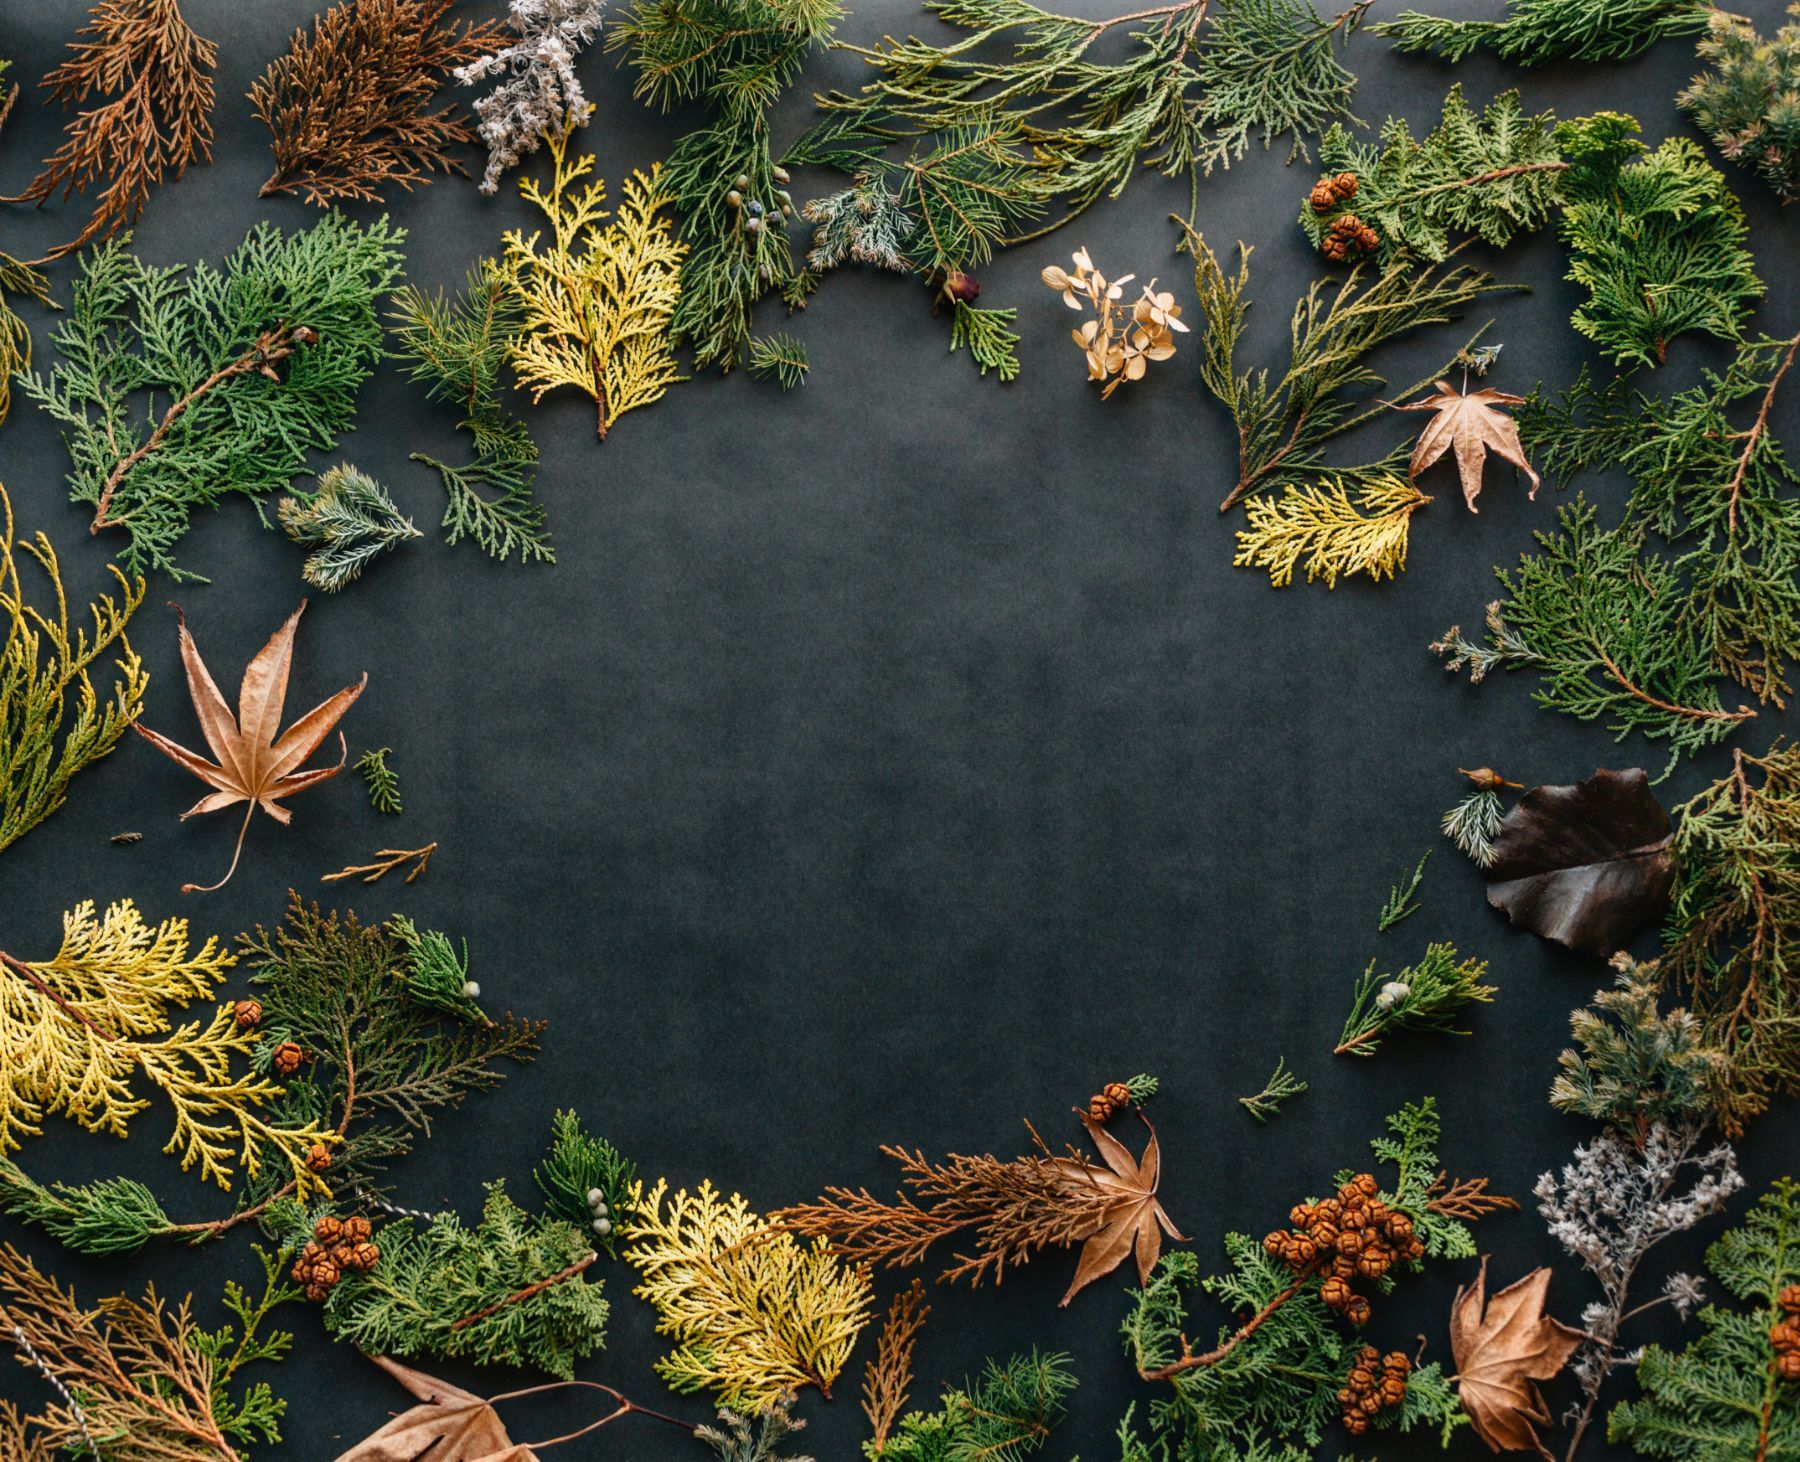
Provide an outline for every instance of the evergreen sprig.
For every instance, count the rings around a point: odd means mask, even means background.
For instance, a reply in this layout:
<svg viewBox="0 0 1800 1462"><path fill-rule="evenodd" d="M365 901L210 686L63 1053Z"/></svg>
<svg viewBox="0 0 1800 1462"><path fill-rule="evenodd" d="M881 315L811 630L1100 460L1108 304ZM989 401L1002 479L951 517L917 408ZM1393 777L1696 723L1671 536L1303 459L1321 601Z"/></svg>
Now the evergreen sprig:
<svg viewBox="0 0 1800 1462"><path fill-rule="evenodd" d="M1233 566L1266 570L1273 588L1287 587L1303 561L1308 584L1319 578L1332 590L1340 578L1363 574L1376 583L1405 569L1412 516L1432 500L1399 474L1372 472L1364 474L1353 503L1342 480L1327 474L1314 486L1283 485L1280 492L1254 495L1246 503L1246 528L1237 531Z"/></svg>
<svg viewBox="0 0 1800 1462"><path fill-rule="evenodd" d="M865 1442L862 1450L868 1462L1021 1462L1041 1451L1067 1410L1066 1397L1077 1385L1066 1354L1033 1351L1000 1361L989 1359L977 1379L941 1393L937 1410L907 1412L881 1444Z"/></svg>
<svg viewBox="0 0 1800 1462"><path fill-rule="evenodd" d="M1698 34L1705 29L1713 8L1709 0L1508 0L1503 20L1467 20L1440 18L1409 10L1371 29L1392 39L1401 52L1430 52L1457 63L1484 46L1515 65L1534 66L1557 60L1593 62L1630 60L1661 39Z"/></svg>
<svg viewBox="0 0 1800 1462"><path fill-rule="evenodd" d="M1494 843L1504 816L1504 805L1498 793L1490 787L1477 787L1444 814L1440 828L1464 854L1482 868L1490 867L1496 858ZM1452 640L1458 635L1454 625L1449 633ZM1478 665L1471 678L1482 673ZM1459 668L1455 663L1447 668Z"/></svg>
<svg viewBox="0 0 1800 1462"><path fill-rule="evenodd" d="M787 332L777 332L768 336L752 338L748 345L747 369L756 379L775 379L785 391L804 385L810 369L810 362L805 344Z"/></svg>
<svg viewBox="0 0 1800 1462"><path fill-rule="evenodd" d="M1697 44L1699 58L1709 66L1680 93L1677 101L1726 159L1761 176L1784 204L1800 198L1800 4L1790 4L1787 12L1792 19L1765 41L1746 19L1718 10L1711 15L1708 34Z"/></svg>
<svg viewBox="0 0 1800 1462"><path fill-rule="evenodd" d="M1266 147L1277 135L1291 138L1290 156L1306 154L1306 139L1349 113L1355 82L1333 49L1359 26L1371 0L1358 0L1326 20L1302 0L1187 0L1098 20L1049 12L1023 0L931 0L933 14L967 33L949 46L889 38L874 48L846 47L875 67L879 77L854 95L833 91L821 103L866 135L939 140L985 133L1003 140L1030 169L1013 196L1015 205L1058 204L1057 227L1104 198L1117 198L1140 167L1188 178L1195 193L1201 176L1242 157L1258 134ZM1123 58L1097 59L1102 43L1122 32Z"/></svg>
<svg viewBox="0 0 1800 1462"><path fill-rule="evenodd" d="M526 424L506 412L501 403L501 372L523 320L524 302L512 291L493 260L483 260L470 270L462 291L447 297L408 286L395 295L389 321L395 356L406 364L410 379L424 383L429 400L456 407L463 413L457 429L469 432L475 456L457 466L417 452L411 459L437 469L448 499L442 525L452 546L466 536L500 562L517 551L521 562L555 562L542 510L530 491L539 453Z"/></svg>
<svg viewBox="0 0 1800 1462"><path fill-rule="evenodd" d="M1416 896L1430 855L1429 849L1419 860L1406 880L1393 886L1378 916L1377 925L1378 932L1386 932L1419 910L1420 906Z"/></svg>
<svg viewBox="0 0 1800 1462"><path fill-rule="evenodd" d="M1765 1108L1775 1091L1800 1089L1800 982L1791 951L1800 945L1800 748L1775 744L1761 758L1734 751L1732 771L1674 811L1676 872L1658 980L1684 993L1700 1026L1702 1043L1722 1053L1727 1069L1718 1093L1719 1117L1729 1132Z"/></svg>
<svg viewBox="0 0 1800 1462"><path fill-rule="evenodd" d="M815 280L795 265L786 227L792 211L787 172L772 151L768 115L807 57L828 43L842 10L835 0L640 0L606 32L608 50L625 49L637 77L635 96L665 111L697 101L709 112L706 123L681 137L667 160L660 184L683 219L680 234L688 253L681 267L681 288L671 327L674 341L693 345L695 365L728 371L743 360L751 342L753 306L774 292L793 310L803 305Z"/></svg>
<svg viewBox="0 0 1800 1462"><path fill-rule="evenodd" d="M376 811L390 815L399 815L403 810L398 776L385 760L392 748L383 747L369 749L355 762L356 769L363 776L369 792L371 804Z"/></svg>
<svg viewBox="0 0 1800 1462"><path fill-rule="evenodd" d="M1320 1297L1322 1276L1317 1267L1299 1274L1248 1234L1229 1233L1223 1243L1230 1270L1202 1279L1198 1258L1187 1250L1164 1256L1122 1325L1126 1348L1141 1376L1169 1387L1151 1406L1147 1442L1127 1418L1120 1433L1127 1462L1219 1462L1281 1462L1312 1457L1339 1408L1338 1396L1356 1359L1359 1341ZM1378 1161L1398 1168L1381 1200L1413 1222L1430 1259L1473 1256L1476 1244L1465 1222L1437 1202L1439 1117L1429 1098L1388 1118L1389 1135L1370 1144ZM1383 1413L1376 1427L1450 1432L1461 1412L1452 1386L1436 1363L1411 1369L1403 1407ZM1200 1351L1188 1337L1203 1335L1188 1310L1196 1289L1223 1310L1214 1348ZM1417 1272L1423 1261L1402 1263L1398 1272Z"/></svg>
<svg viewBox="0 0 1800 1462"><path fill-rule="evenodd" d="M1680 1352L1653 1343L1640 1352L1635 1369L1642 1396L1615 1407L1608 1420L1608 1440L1629 1445L1642 1455L1680 1462L1705 1462L1728 1458L1777 1458L1800 1455L1800 1388L1784 1374L1773 1335L1793 1328L1793 1309L1782 1304L1783 1292L1800 1282L1800 1185L1783 1178L1759 1199L1742 1226L1727 1233L1707 1249L1707 1268L1743 1309L1709 1305L1698 1312L1703 1333Z"/></svg>
<svg viewBox="0 0 1800 1462"><path fill-rule="evenodd" d="M299 491L278 501L277 517L291 540L312 550L303 564L302 578L323 592L334 593L355 581L373 560L421 534L396 506L384 487L375 479L348 464L338 464L320 475L316 492Z"/></svg>
<svg viewBox="0 0 1800 1462"><path fill-rule="evenodd" d="M94 508L94 528L120 527L127 537L122 559L134 571L160 567L179 580L199 577L177 565L173 553L195 510L217 506L231 492L256 498L286 487L312 448L329 449L352 422L357 393L381 356L381 328L375 302L399 277L403 233L382 219L365 228L334 213L294 235L260 223L221 267L149 266L127 252L128 234L85 255L67 318L51 336L60 357L47 375L33 371L20 377L21 389L65 428L71 499Z"/></svg>
<svg viewBox="0 0 1800 1462"><path fill-rule="evenodd" d="M1016 307L1000 309L978 307L958 299L952 306L951 351L966 348L984 376L991 368L1003 384L1016 379L1022 367L1015 352L1021 336L1011 328L1017 317Z"/></svg>
<svg viewBox="0 0 1800 1462"><path fill-rule="evenodd" d="M1220 505L1223 512L1251 493L1308 486L1327 473L1360 490L1404 467L1401 454L1363 468L1327 467L1322 449L1337 436L1387 411L1383 403L1359 407L1356 397L1386 384L1369 359L1378 348L1421 327L1448 322L1479 297L1498 288L1485 273L1457 264L1415 266L1403 260L1370 278L1360 266L1340 280L1317 280L1293 308L1289 360L1277 377L1267 369L1240 369L1236 355L1247 320L1250 248L1240 244L1237 271L1228 275L1202 236L1190 232L1187 239L1196 259L1195 285L1203 321L1201 374L1208 389L1230 411L1236 426L1239 458L1235 483ZM1410 396L1450 370L1455 355L1399 395Z"/></svg>
<svg viewBox="0 0 1800 1462"><path fill-rule="evenodd" d="M610 1218L595 1217L599 1211L611 1216L628 1212L637 1180L637 1166L605 1139L589 1135L574 1111L557 1111L552 1123L552 1145L546 1160L534 1172L534 1180L553 1214L572 1224L590 1229L598 1246L617 1258L619 1234Z"/></svg>
<svg viewBox="0 0 1800 1462"><path fill-rule="evenodd" d="M90 626L71 620L58 557L48 538L40 532L28 539L16 537L11 499L0 484L0 706L0 854L63 805L70 782L81 771L109 754L141 709L149 678L126 636L127 623L142 603L147 586L111 567L121 597L102 594L89 604ZM21 554L48 580L48 597L42 605L28 600L20 570ZM109 687L100 679L102 660L110 653L115 656L116 677Z"/></svg>
<svg viewBox="0 0 1800 1462"><path fill-rule="evenodd" d="M467 1360L477 1365L527 1365L568 1380L576 1362L602 1347L608 1310L601 1284L584 1278L595 1254L582 1231L559 1217L528 1213L506 1195L502 1181L487 1184L481 1222L470 1230L452 1213L439 1213L423 1230L406 1218L384 1226L376 1234L381 1261L366 1274L346 1273L333 1288L322 1312L331 1335L354 1344L367 1353Z"/></svg>
<svg viewBox="0 0 1800 1462"><path fill-rule="evenodd" d="M1429 945L1420 961L1391 975L1378 972L1372 960L1356 986L1352 1008L1333 1054L1373 1055L1387 1035L1404 1029L1456 1035L1469 1034L1455 1027L1458 1012L1469 1003L1489 1003L1497 988L1478 983L1486 972L1486 961L1460 958L1453 945L1438 943Z"/></svg>
<svg viewBox="0 0 1800 1462"><path fill-rule="evenodd" d="M1404 118L1388 118L1375 144L1361 143L1339 123L1321 141L1321 163L1327 174L1353 173L1357 191L1326 212L1307 204L1299 219L1312 245L1319 246L1337 217L1351 210L1380 235L1379 258L1384 262L1403 252L1436 263L1451 251L1453 235L1473 235L1498 248L1552 220L1569 166L1557 144L1554 116L1525 114L1516 89L1495 97L1481 113L1469 107L1458 82L1446 97L1439 126L1416 140Z"/></svg>
<svg viewBox="0 0 1800 1462"><path fill-rule="evenodd" d="M1277 1065L1258 1092L1238 1098L1239 1103L1260 1125L1279 1115L1282 1103L1290 1098L1304 1093L1309 1086L1286 1067L1284 1058L1278 1057Z"/></svg>

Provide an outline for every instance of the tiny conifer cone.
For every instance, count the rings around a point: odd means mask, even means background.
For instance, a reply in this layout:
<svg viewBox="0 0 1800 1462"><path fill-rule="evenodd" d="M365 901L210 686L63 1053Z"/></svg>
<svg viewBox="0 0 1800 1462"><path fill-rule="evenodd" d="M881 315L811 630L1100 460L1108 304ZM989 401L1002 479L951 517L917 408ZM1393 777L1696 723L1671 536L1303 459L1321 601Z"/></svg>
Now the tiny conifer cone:
<svg viewBox="0 0 1800 1462"><path fill-rule="evenodd" d="M301 1066L305 1053L297 1043L290 1041L283 1041L275 1050L272 1057L272 1064L275 1071L283 1076L292 1075Z"/></svg>
<svg viewBox="0 0 1800 1462"><path fill-rule="evenodd" d="M313 1173L323 1173L329 1170L332 1160L330 1149L324 1143L315 1143L309 1148L306 1158L306 1165Z"/></svg>
<svg viewBox="0 0 1800 1462"><path fill-rule="evenodd" d="M236 1025L241 1029L253 1028L260 1023L263 1013L261 1003L254 999L244 999L236 1002L233 1008L233 1015Z"/></svg>
<svg viewBox="0 0 1800 1462"><path fill-rule="evenodd" d="M1338 195L1331 179L1321 179L1313 188L1309 196L1309 203L1314 212L1323 215L1331 213L1337 207Z"/></svg>
<svg viewBox="0 0 1800 1462"><path fill-rule="evenodd" d="M356 1215L344 1221L342 1231L344 1239L354 1244L360 1244L370 1239L372 1235L372 1226L368 1218Z"/></svg>
<svg viewBox="0 0 1800 1462"><path fill-rule="evenodd" d="M1356 174L1347 170L1336 175L1331 181L1331 188L1338 201L1348 201L1357 195L1359 184Z"/></svg>
<svg viewBox="0 0 1800 1462"><path fill-rule="evenodd" d="M335 1216L327 1215L320 1218L314 1228L314 1238L318 1244L326 1246L334 1245L348 1237L346 1223Z"/></svg>

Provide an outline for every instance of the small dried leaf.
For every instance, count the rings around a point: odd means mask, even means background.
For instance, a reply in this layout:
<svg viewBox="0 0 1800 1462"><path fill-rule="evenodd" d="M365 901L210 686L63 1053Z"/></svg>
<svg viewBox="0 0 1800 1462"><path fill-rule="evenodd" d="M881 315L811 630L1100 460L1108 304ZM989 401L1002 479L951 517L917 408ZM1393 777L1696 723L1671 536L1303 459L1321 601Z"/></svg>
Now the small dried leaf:
<svg viewBox="0 0 1800 1462"><path fill-rule="evenodd" d="M1519 925L1575 950L1609 958L1641 930L1657 922L1666 909L1673 876L1670 818L1650 791L1645 771L1635 768L1620 772L1601 769L1582 783L1533 787L1506 815L1493 844L1494 859L1487 870L1489 903Z"/></svg>
<svg viewBox="0 0 1800 1462"><path fill-rule="evenodd" d="M1411 481L1454 447L1461 483L1470 512L1479 512L1475 502L1482 488L1482 471L1489 453L1525 471L1531 483L1529 495L1533 500L1542 480L1526 459L1515 421L1499 407L1525 404L1523 397L1486 388L1468 394L1459 393L1446 381L1435 382L1438 395L1395 407L1400 410L1435 412L1421 433L1408 467Z"/></svg>
<svg viewBox="0 0 1800 1462"><path fill-rule="evenodd" d="M1451 1310L1450 1333L1459 1395L1478 1435L1495 1451L1543 1451L1533 1424L1548 1424L1550 1416L1534 1382L1552 1380L1589 1336L1542 1314L1552 1271L1542 1267L1485 1300L1486 1260L1484 1256L1474 1285L1458 1291Z"/></svg>
<svg viewBox="0 0 1800 1462"><path fill-rule="evenodd" d="M1060 1303L1065 1307L1082 1288L1113 1271L1135 1250L1139 1283L1146 1284L1160 1254L1162 1232L1179 1241L1183 1238L1166 1215L1156 1197L1160 1179L1160 1149L1153 1127L1141 1161L1133 1159L1124 1145L1086 1114L1080 1118L1106 1166L1102 1169L1074 1159L1059 1160L1065 1171L1117 1196L1117 1203L1107 1209L1102 1226L1084 1244L1074 1278Z"/></svg>
<svg viewBox="0 0 1800 1462"><path fill-rule="evenodd" d="M393 1418L377 1431L339 1455L335 1462L415 1462L424 1457L433 1462L535 1462L534 1453L512 1441L490 1402L383 1356L370 1358L420 1400L420 1404Z"/></svg>

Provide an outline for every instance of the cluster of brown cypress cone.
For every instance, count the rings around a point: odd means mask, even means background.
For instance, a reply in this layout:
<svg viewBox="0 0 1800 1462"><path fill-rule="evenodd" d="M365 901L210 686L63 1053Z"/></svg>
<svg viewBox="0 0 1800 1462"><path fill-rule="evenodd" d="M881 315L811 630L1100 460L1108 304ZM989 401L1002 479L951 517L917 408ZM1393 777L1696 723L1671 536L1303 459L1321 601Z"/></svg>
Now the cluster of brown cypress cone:
<svg viewBox="0 0 1800 1462"><path fill-rule="evenodd" d="M313 1239L304 1246L291 1271L294 1282L303 1286L307 1300L321 1303L346 1272L369 1273L380 1260L380 1248L372 1239L372 1227L368 1219L361 1217L342 1219L329 1215L319 1219L315 1226Z"/></svg>
<svg viewBox="0 0 1800 1462"><path fill-rule="evenodd" d="M1417 1261L1425 1252L1410 1215L1390 1207L1377 1196L1380 1188L1372 1174L1362 1173L1343 1185L1336 1195L1314 1204L1300 1203L1290 1211L1291 1230L1275 1230L1264 1237L1264 1250L1298 1274L1325 1273L1320 1292L1321 1301L1358 1328L1367 1322L1371 1312L1368 1299L1352 1290L1352 1279L1379 1280L1395 1263Z"/></svg>
<svg viewBox="0 0 1800 1462"><path fill-rule="evenodd" d="M1321 251L1331 262L1343 262L1353 254L1371 254L1380 244L1380 235L1353 212L1344 212L1335 217L1320 244ZM1309 204L1316 214L1329 216L1357 195L1359 183L1355 174L1347 171L1318 180L1309 196Z"/></svg>
<svg viewBox="0 0 1800 1462"><path fill-rule="evenodd" d="M1384 1357L1375 1346L1363 1346L1358 1352L1354 1364L1338 1394L1342 1423L1352 1436L1362 1436L1383 1411L1400 1407L1405 1400L1411 1367L1408 1357L1399 1352L1391 1352Z"/></svg>
<svg viewBox="0 0 1800 1462"><path fill-rule="evenodd" d="M1782 1378L1789 1381L1800 1380L1800 1285L1788 1285L1777 1295L1777 1302L1783 1312L1783 1318L1770 1329L1769 1338L1776 1357L1776 1370Z"/></svg>

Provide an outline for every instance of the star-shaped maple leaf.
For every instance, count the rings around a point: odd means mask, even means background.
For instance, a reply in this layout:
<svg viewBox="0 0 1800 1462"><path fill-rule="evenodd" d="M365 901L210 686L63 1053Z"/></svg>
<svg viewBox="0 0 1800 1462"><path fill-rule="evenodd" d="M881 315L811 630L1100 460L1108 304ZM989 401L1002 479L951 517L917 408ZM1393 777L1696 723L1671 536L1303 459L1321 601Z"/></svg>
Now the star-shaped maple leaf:
<svg viewBox="0 0 1800 1462"><path fill-rule="evenodd" d="M395 1417L372 1434L339 1455L335 1462L413 1462L428 1457L434 1462L535 1462L535 1454L525 1446L513 1442L489 1401L385 1357L375 1356L369 1358L420 1400L420 1404Z"/></svg>
<svg viewBox="0 0 1800 1462"><path fill-rule="evenodd" d="M1485 387L1472 393L1460 393L1445 380L1435 382L1438 394L1419 401L1396 406L1397 410L1435 412L1434 418L1423 428L1409 464L1409 480L1413 480L1453 447L1468 510L1478 512L1476 501L1482 487L1482 469L1489 453L1525 471L1531 482L1529 497L1533 499L1542 481L1525 457L1515 420L1500 407L1524 404L1525 398Z"/></svg>
<svg viewBox="0 0 1800 1462"><path fill-rule="evenodd" d="M1155 1131L1145 1119L1150 1136L1141 1159L1133 1159L1127 1148L1085 1113L1080 1118L1106 1166L1100 1168L1074 1157L1057 1160L1073 1182L1095 1185L1108 1194L1117 1194L1117 1202L1107 1207L1101 1227L1085 1241L1073 1280L1059 1304L1066 1307L1074 1295L1090 1283L1115 1270L1135 1248L1140 1285L1147 1283L1160 1254L1162 1233L1180 1242L1182 1238L1156 1199L1160 1178L1160 1151Z"/></svg>
<svg viewBox="0 0 1800 1462"><path fill-rule="evenodd" d="M1457 1291L1451 1311L1450 1334L1459 1396L1476 1432L1493 1451L1544 1451L1533 1424L1547 1424L1551 1418L1534 1382L1551 1380L1590 1336L1542 1314L1552 1270L1540 1268L1485 1300L1485 1255L1474 1285Z"/></svg>
<svg viewBox="0 0 1800 1462"><path fill-rule="evenodd" d="M212 892L229 881L238 864L251 816L259 806L280 824L290 823L292 813L278 801L337 775L347 762L347 744L340 732L342 752L338 765L299 770L362 692L368 675L314 707L278 737L298 622L306 606L304 601L247 666L241 683L239 713L235 719L200 656L180 610L179 642L189 690L204 737L218 764L135 722L132 727L145 740L214 789L182 815L182 820L244 802L248 804L230 869L220 882L211 886L183 885L183 892Z"/></svg>

